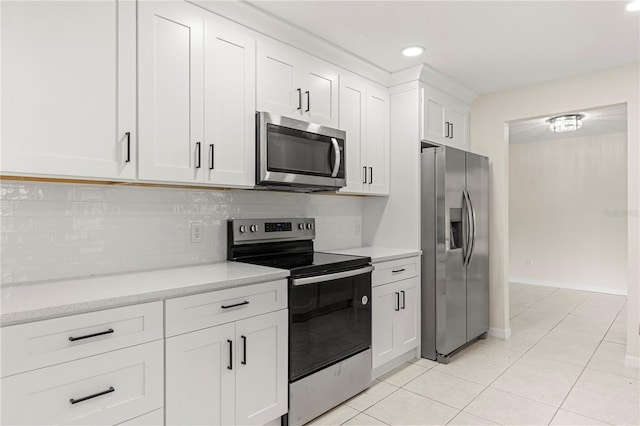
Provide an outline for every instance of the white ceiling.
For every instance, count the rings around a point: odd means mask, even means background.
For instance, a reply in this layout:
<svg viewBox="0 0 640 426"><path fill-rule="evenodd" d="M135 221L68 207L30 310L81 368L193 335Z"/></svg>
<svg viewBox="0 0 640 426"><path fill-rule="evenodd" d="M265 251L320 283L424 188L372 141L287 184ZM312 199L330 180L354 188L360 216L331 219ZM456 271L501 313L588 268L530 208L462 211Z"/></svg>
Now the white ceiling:
<svg viewBox="0 0 640 426"><path fill-rule="evenodd" d="M272 1L250 0L250 4L293 24L389 72L393 72L424 63L437 70L478 94L488 93L640 61L640 12L626 12L626 1L351 1ZM404 58L400 52L403 47L416 44L427 49L421 58Z"/></svg>
<svg viewBox="0 0 640 426"><path fill-rule="evenodd" d="M548 117L544 117L514 122L509 124L509 144L519 143L538 142L576 137L593 136L623 132L627 132L627 109L626 104L620 104L601 108L571 112L585 115L583 122L582 128L574 132L556 133L551 132L549 128Z"/></svg>

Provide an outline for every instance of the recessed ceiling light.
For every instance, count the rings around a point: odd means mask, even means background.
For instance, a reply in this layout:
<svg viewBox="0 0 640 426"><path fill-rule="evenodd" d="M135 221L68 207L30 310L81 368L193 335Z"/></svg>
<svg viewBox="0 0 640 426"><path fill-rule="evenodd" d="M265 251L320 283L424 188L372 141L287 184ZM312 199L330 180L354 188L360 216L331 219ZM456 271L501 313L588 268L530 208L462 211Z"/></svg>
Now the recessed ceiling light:
<svg viewBox="0 0 640 426"><path fill-rule="evenodd" d="M421 55L424 52L424 48L420 46L410 46L403 49L402 52L403 55L409 57L413 57Z"/></svg>
<svg viewBox="0 0 640 426"><path fill-rule="evenodd" d="M640 11L640 0L634 0L627 5L626 8L627 11Z"/></svg>

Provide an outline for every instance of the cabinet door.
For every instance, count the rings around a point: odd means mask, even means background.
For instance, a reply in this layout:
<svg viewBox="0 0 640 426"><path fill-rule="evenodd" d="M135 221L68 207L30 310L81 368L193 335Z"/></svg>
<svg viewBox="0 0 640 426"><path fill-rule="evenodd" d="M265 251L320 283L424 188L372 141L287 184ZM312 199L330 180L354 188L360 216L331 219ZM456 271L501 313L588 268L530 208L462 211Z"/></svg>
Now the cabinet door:
<svg viewBox="0 0 640 426"><path fill-rule="evenodd" d="M350 76L341 75L340 82L340 90L339 129L346 131L346 175L347 185L339 191L341 192L354 193L363 193L365 174L364 165L362 155L364 139L366 135L366 84L363 80Z"/></svg>
<svg viewBox="0 0 640 426"><path fill-rule="evenodd" d="M373 86L368 86L367 91L366 145L366 164L368 172L368 192L372 194L388 195L389 191L389 101L387 92L382 88L377 88Z"/></svg>
<svg viewBox="0 0 640 426"><path fill-rule="evenodd" d="M372 359L372 368L376 368L381 365L393 359L396 354L394 350L394 318L398 308L398 297L395 286L392 284L387 285L383 285L372 288Z"/></svg>
<svg viewBox="0 0 640 426"><path fill-rule="evenodd" d="M257 52L257 110L287 116L292 118L301 119L302 107L302 89L299 53L294 49L275 43L258 43Z"/></svg>
<svg viewBox="0 0 640 426"><path fill-rule="evenodd" d="M447 144L454 147L465 150L468 150L468 146L466 132L466 112L463 108L453 105L446 110L446 122L451 123L449 138Z"/></svg>
<svg viewBox="0 0 640 426"><path fill-rule="evenodd" d="M135 49L136 29L135 2L110 0L98 2L1 2L2 71L2 132L1 174L53 175L103 179L135 179L136 99L136 53Z"/></svg>
<svg viewBox="0 0 640 426"><path fill-rule="evenodd" d="M419 281L417 277L410 279L401 281L397 283L397 290L400 294L400 310L396 312L396 316L394 322L394 348L399 355L413 348L417 347L418 339L418 308L417 304L419 299L418 290Z"/></svg>
<svg viewBox="0 0 640 426"><path fill-rule="evenodd" d="M184 182L197 182L203 180L205 164L203 140L203 42L204 10L184 2L143 2L139 4L139 179Z"/></svg>
<svg viewBox="0 0 640 426"><path fill-rule="evenodd" d="M235 372L238 366L234 361L233 353L237 348L233 341L235 326L231 323L173 337L166 339L166 385L165 408L167 425L226 425L235 424L234 411L235 387Z"/></svg>
<svg viewBox="0 0 640 426"><path fill-rule="evenodd" d="M286 309L239 321L236 324L236 379L236 423L246 425L262 425L285 414L288 409L288 313Z"/></svg>
<svg viewBox="0 0 640 426"><path fill-rule="evenodd" d="M211 16L206 20L204 38L205 49L204 104L205 117L204 127L203 167L207 167L205 181L216 184L237 186L254 187L255 180L255 41L252 37L229 26Z"/></svg>
<svg viewBox="0 0 640 426"><path fill-rule="evenodd" d="M437 143L445 143L446 139L445 118L445 112L446 108L444 99L439 98L428 90L425 90L423 98L423 125L422 138Z"/></svg>
<svg viewBox="0 0 640 426"><path fill-rule="evenodd" d="M330 64L307 55L304 59L304 74L302 88L303 93L302 102L303 119L310 122L332 127L338 127L339 116L338 115L338 107L339 77L337 71Z"/></svg>

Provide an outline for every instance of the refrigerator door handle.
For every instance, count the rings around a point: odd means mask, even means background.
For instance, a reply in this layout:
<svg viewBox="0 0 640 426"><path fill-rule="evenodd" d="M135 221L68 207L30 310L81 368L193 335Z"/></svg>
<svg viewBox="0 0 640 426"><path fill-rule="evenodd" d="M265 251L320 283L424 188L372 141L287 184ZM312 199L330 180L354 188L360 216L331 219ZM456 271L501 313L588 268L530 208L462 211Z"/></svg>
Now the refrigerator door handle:
<svg viewBox="0 0 640 426"><path fill-rule="evenodd" d="M463 265L467 266L470 260L472 248L472 223L473 219L472 214L472 208L469 197L468 193L465 189L463 192L463 197L464 201L463 206L466 213L466 219L467 224L466 229L466 233L464 243L465 250L463 252Z"/></svg>
<svg viewBox="0 0 640 426"><path fill-rule="evenodd" d="M471 234L470 243L471 243L469 251L468 259L467 260L467 265L470 261L475 247L476 233L476 216L472 201L469 193L467 190L467 198L469 206L469 210L471 213L471 224L472 226L470 234Z"/></svg>

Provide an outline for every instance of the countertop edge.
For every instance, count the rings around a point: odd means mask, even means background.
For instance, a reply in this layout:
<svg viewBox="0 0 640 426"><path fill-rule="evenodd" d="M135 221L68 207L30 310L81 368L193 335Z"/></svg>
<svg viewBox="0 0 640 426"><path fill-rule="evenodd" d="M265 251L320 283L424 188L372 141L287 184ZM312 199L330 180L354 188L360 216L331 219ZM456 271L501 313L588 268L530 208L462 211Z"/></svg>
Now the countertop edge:
<svg viewBox="0 0 640 426"><path fill-rule="evenodd" d="M395 260L422 255L422 251L418 249L405 249L391 248L376 246L366 246L364 247L359 247L336 250L331 250L332 253L356 255L371 257L372 263L376 263Z"/></svg>
<svg viewBox="0 0 640 426"><path fill-rule="evenodd" d="M271 271L257 275L252 275L221 281L195 284L184 286L177 286L171 288L107 298L98 298L91 300L40 308L28 309L6 313L0 313L0 328L72 315L120 307L165 300L179 297L255 284L287 278L291 272L287 270L280 270L270 267Z"/></svg>

